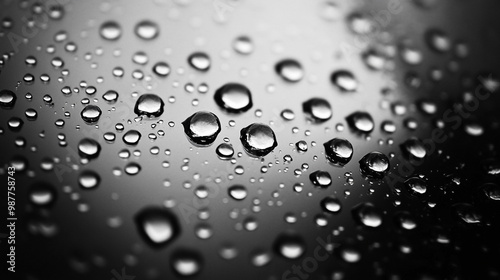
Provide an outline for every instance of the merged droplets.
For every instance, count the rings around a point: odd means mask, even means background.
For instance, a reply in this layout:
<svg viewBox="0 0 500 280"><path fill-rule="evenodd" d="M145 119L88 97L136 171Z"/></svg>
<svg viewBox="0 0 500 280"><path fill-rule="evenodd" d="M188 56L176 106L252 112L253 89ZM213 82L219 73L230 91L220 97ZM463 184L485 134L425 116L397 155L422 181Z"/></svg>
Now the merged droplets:
<svg viewBox="0 0 500 280"><path fill-rule="evenodd" d="M245 86L241 84L235 83L228 83L217 89L214 95L214 99L218 106L230 113L238 113L248 111L252 106L252 96L250 90Z"/></svg>
<svg viewBox="0 0 500 280"><path fill-rule="evenodd" d="M112 41L117 40L121 37L122 33L122 31L121 27L117 22L113 21L107 21L102 24L99 31L101 36L103 39Z"/></svg>
<svg viewBox="0 0 500 280"><path fill-rule="evenodd" d="M325 188L331 185L332 181L330 174L326 171L319 170L310 174L309 178L314 185L318 187Z"/></svg>
<svg viewBox="0 0 500 280"><path fill-rule="evenodd" d="M274 249L278 255L283 257L287 259L295 259L299 258L303 255L306 250L306 246L305 242L302 237L294 233L284 233L279 235L276 239L274 243Z"/></svg>
<svg viewBox="0 0 500 280"><path fill-rule="evenodd" d="M310 120L320 123L329 120L332 116L332 110L330 104L327 100L320 98L312 98L302 104L304 113L307 115Z"/></svg>
<svg viewBox="0 0 500 280"><path fill-rule="evenodd" d="M135 34L140 38L144 40L150 40L154 39L158 36L159 32L159 28L157 24L151 21L147 20L144 20L136 24L135 29Z"/></svg>
<svg viewBox="0 0 500 280"><path fill-rule="evenodd" d="M99 175L95 172L90 170L82 171L78 178L78 182L80 187L84 189L93 189L97 187L100 183L101 179Z"/></svg>
<svg viewBox="0 0 500 280"><path fill-rule="evenodd" d="M264 156L271 152L278 144L273 130L268 126L264 124L258 123L254 123L242 129L240 133L240 139L247 153L251 155L259 157Z"/></svg>
<svg viewBox="0 0 500 280"><path fill-rule="evenodd" d="M12 108L15 104L17 98L14 92L5 89L0 91L0 106L6 108Z"/></svg>
<svg viewBox="0 0 500 280"><path fill-rule="evenodd" d="M87 123L94 123L98 121L102 113L101 109L98 106L94 105L87 105L81 112L81 116L83 120Z"/></svg>
<svg viewBox="0 0 500 280"><path fill-rule="evenodd" d="M141 137L141 133L136 130L128 130L123 136L123 142L128 145L137 145Z"/></svg>
<svg viewBox="0 0 500 280"><path fill-rule="evenodd" d="M138 230L148 244L154 247L163 247L177 237L180 231L179 225L175 215L166 209L154 207L149 207L141 210L135 217L135 222Z"/></svg>
<svg viewBox="0 0 500 280"><path fill-rule="evenodd" d="M176 274L182 277L188 277L193 276L197 274L202 270L203 262L201 256L197 252L185 249L180 249L173 253L170 259L171 265L173 269Z"/></svg>
<svg viewBox="0 0 500 280"><path fill-rule="evenodd" d="M304 76L304 72L301 65L298 61L291 59L284 59L276 64L275 69L275 70L280 77L289 82L296 82L300 81L303 77Z"/></svg>
<svg viewBox="0 0 500 280"><path fill-rule="evenodd" d="M242 200L246 198L248 193L247 194L247 190L244 186L240 185L234 185L228 188L228 193L230 197L236 200Z"/></svg>
<svg viewBox="0 0 500 280"><path fill-rule="evenodd" d="M353 208L352 212L354 219L360 223L365 226L374 228L379 227L382 223L382 215L380 211L372 204L367 202L359 204Z"/></svg>
<svg viewBox="0 0 500 280"><path fill-rule="evenodd" d="M355 112L345 118L352 130L353 130L360 133L367 133L371 132L374 128L374 122L370 114L366 112L362 112L358 111L359 112Z"/></svg>
<svg viewBox="0 0 500 280"><path fill-rule="evenodd" d="M101 150L101 148L100 144L96 141L90 138L83 138L78 144L78 150L81 157L87 158L89 159L98 157L99 154Z"/></svg>
<svg viewBox="0 0 500 280"><path fill-rule="evenodd" d="M351 160L353 153L353 146L348 140L339 138L334 138L324 144L325 152L327 159L332 163L336 165L342 166L346 164Z"/></svg>
<svg viewBox="0 0 500 280"><path fill-rule="evenodd" d="M345 70L341 70L334 72L331 76L331 80L333 84L343 92L353 92L357 90L358 86L358 82L352 73L352 72Z"/></svg>
<svg viewBox="0 0 500 280"><path fill-rule="evenodd" d="M390 165L388 157L380 152L375 151L367 154L359 161L360 165L360 169L363 175L373 178L381 179L386 175L390 167Z"/></svg>
<svg viewBox="0 0 500 280"><path fill-rule="evenodd" d="M201 145L209 145L213 143L220 132L221 128L220 122L217 116L213 113L204 111L200 111L192 115L183 122L184 130L190 141L196 144Z"/></svg>
<svg viewBox="0 0 500 280"><path fill-rule="evenodd" d="M145 115L149 117L158 117L162 115L164 108L164 103L162 99L158 95L154 94L143 94L137 100L135 105L134 112L138 115Z"/></svg>
<svg viewBox="0 0 500 280"><path fill-rule="evenodd" d="M209 56L205 53L199 52L195 52L188 57L188 62L190 66L199 71L208 71L211 65L211 61Z"/></svg>

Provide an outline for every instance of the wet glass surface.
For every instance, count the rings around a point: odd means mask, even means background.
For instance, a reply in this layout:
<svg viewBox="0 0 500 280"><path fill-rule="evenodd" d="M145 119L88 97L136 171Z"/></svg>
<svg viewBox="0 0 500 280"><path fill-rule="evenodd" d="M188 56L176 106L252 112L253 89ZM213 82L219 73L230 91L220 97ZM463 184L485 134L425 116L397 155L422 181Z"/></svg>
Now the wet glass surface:
<svg viewBox="0 0 500 280"><path fill-rule="evenodd" d="M403 279L498 279L500 209L499 98L500 30L497 19L498 1L333 1L259 1L213 0L97 1L48 0L44 1L4 1L0 7L0 175L6 188L10 177L15 177L16 257L15 274L2 267L9 279ZM6 257L9 229L1 226L1 256ZM5 190L2 196L2 223L6 223L8 199Z"/></svg>

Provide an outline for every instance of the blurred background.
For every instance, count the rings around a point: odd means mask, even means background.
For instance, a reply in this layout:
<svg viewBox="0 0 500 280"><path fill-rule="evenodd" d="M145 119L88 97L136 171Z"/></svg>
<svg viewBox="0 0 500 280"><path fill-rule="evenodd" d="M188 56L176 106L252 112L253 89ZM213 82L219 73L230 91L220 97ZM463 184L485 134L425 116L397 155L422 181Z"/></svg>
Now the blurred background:
<svg viewBox="0 0 500 280"><path fill-rule="evenodd" d="M497 18L499 1L433 0L315 1L211 0L89 1L52 0L44 1L3 1L0 10L0 175L7 188L9 167L15 167L16 227L16 273L7 272L6 261L2 261L2 279L364 279L499 279L500 240L499 75L500 28ZM2 225L0 236L2 257L6 258L8 229ZM2 197L2 220L6 222L7 196L4 190Z"/></svg>

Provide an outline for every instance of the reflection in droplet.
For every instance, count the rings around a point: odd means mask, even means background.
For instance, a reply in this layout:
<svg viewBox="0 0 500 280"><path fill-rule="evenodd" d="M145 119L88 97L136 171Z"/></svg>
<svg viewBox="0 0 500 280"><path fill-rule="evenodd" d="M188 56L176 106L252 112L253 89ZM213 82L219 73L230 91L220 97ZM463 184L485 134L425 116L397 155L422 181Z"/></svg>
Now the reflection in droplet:
<svg viewBox="0 0 500 280"><path fill-rule="evenodd" d="M370 114L366 112L357 111L346 117L346 120L351 128L355 131L362 133L367 133L371 132L374 128L374 122Z"/></svg>
<svg viewBox="0 0 500 280"><path fill-rule="evenodd" d="M197 252L185 249L179 249L173 253L170 259L171 265L176 274L182 277L189 277L198 274L202 270L203 262L201 256Z"/></svg>
<svg viewBox="0 0 500 280"><path fill-rule="evenodd" d="M360 169L362 173L366 176L379 179L383 178L388 171L390 166L389 160L386 155L376 151L367 154L359 161L360 165Z"/></svg>
<svg viewBox="0 0 500 280"><path fill-rule="evenodd" d="M213 113L204 111L200 111L192 115L183 122L184 130L190 141L196 144L203 145L209 145L213 143L217 137L221 130L221 125L219 120L217 116Z"/></svg>
<svg viewBox="0 0 500 280"><path fill-rule="evenodd" d="M295 60L291 59L286 59L277 63L275 67L275 71L285 80L289 82L296 82L300 81L303 77L304 76L304 72L300 63Z"/></svg>
<svg viewBox="0 0 500 280"><path fill-rule="evenodd" d="M188 58L189 65L191 66L195 69L201 71L208 71L211 65L210 57L205 53L200 52L196 52L196 53L191 54Z"/></svg>
<svg viewBox="0 0 500 280"><path fill-rule="evenodd" d="M306 250L306 245L302 237L294 233L286 233L279 235L276 239L274 243L274 248L277 254L287 259L295 259L299 258L303 255Z"/></svg>
<svg viewBox="0 0 500 280"><path fill-rule="evenodd" d="M139 22L135 27L135 34L140 38L144 40L151 40L157 37L159 33L159 28L157 24L153 22L148 20L146 20Z"/></svg>
<svg viewBox="0 0 500 280"><path fill-rule="evenodd" d="M241 84L233 83L228 83L216 90L214 97L216 104L228 112L233 113L247 112L252 106L252 96L250 90L245 86Z"/></svg>
<svg viewBox="0 0 500 280"><path fill-rule="evenodd" d="M124 143L130 145L137 145L141 137L141 133L136 130L129 130L123 135L123 139L122 137Z"/></svg>
<svg viewBox="0 0 500 280"><path fill-rule="evenodd" d="M176 238L180 232L179 224L175 215L166 209L154 207L149 207L141 210L135 217L135 222L138 230L148 244L154 247L162 247L164 246Z"/></svg>
<svg viewBox="0 0 500 280"><path fill-rule="evenodd" d="M94 123L98 121L102 113L101 109L98 106L94 105L87 105L81 112L81 116L83 120L87 123Z"/></svg>
<svg viewBox="0 0 500 280"><path fill-rule="evenodd" d="M352 209L352 212L354 219L363 225L369 227L374 227L372 228L379 227L382 223L382 215L380 211L372 204L368 202L363 203L359 204Z"/></svg>
<svg viewBox="0 0 500 280"><path fill-rule="evenodd" d="M95 172L90 170L87 170L80 173L78 180L79 186L85 189L91 189L96 188L99 184L101 180L99 175Z"/></svg>
<svg viewBox="0 0 500 280"><path fill-rule="evenodd" d="M348 140L339 138L334 138L324 144L325 152L327 158L331 163L342 166L348 163L351 159L354 151L352 144Z"/></svg>
<svg viewBox="0 0 500 280"><path fill-rule="evenodd" d="M100 34L103 39L114 41L120 38L122 33L121 27L117 22L113 21L108 21L104 23L103 23L100 28Z"/></svg>
<svg viewBox="0 0 500 280"><path fill-rule="evenodd" d="M342 92L352 92L356 91L358 87L358 83L354 76L350 71L344 70L340 70L335 72L331 75L331 80L333 84L339 88Z"/></svg>
<svg viewBox="0 0 500 280"><path fill-rule="evenodd" d="M258 123L254 123L242 129L240 133L240 139L246 151L250 154L257 157L264 156L271 152L278 144L273 130L267 125Z"/></svg>
<svg viewBox="0 0 500 280"><path fill-rule="evenodd" d="M154 94L143 94L137 100L135 105L134 112L138 115L145 115L149 117L158 117L162 115L164 108L164 103L162 99L158 95Z"/></svg>
<svg viewBox="0 0 500 280"><path fill-rule="evenodd" d="M327 100L320 98L312 98L302 104L304 113L308 116L308 118L315 122L323 122L329 120L332 116L332 110L330 104Z"/></svg>

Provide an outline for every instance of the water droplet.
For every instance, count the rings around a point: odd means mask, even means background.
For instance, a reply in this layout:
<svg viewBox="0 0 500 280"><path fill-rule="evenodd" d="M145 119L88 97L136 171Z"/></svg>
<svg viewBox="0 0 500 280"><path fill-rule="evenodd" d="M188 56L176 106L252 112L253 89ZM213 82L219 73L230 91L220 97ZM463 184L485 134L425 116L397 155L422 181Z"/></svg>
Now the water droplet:
<svg viewBox="0 0 500 280"><path fill-rule="evenodd" d="M360 133L367 133L371 132L374 128L374 122L370 114L366 112L362 112L358 111L346 117L346 120L351 128L351 129Z"/></svg>
<svg viewBox="0 0 500 280"><path fill-rule="evenodd" d="M92 139L89 138L85 138L81 140L80 141L78 145L78 150L81 157L90 159L93 158L97 158L101 150L101 148L100 144L96 141Z"/></svg>
<svg viewBox="0 0 500 280"><path fill-rule="evenodd" d="M331 80L333 84L337 86L342 92L353 92L357 90L358 86L358 82L350 71L344 70L340 70L335 72L331 75Z"/></svg>
<svg viewBox="0 0 500 280"><path fill-rule="evenodd" d="M193 251L184 249L181 249L174 252L170 260L171 261L171 265L173 269L179 276L184 277L188 277L193 276L199 273L202 269L203 262L201 256L197 253Z"/></svg>
<svg viewBox="0 0 500 280"><path fill-rule="evenodd" d="M271 152L278 144L273 130L268 126L264 124L254 123L242 129L240 133L240 139L247 153L257 157L264 156Z"/></svg>
<svg viewBox="0 0 500 280"><path fill-rule="evenodd" d="M383 178L388 171L390 166L389 160L386 155L376 151L367 154L359 161L362 174L372 178L376 178L379 179Z"/></svg>
<svg viewBox="0 0 500 280"><path fill-rule="evenodd" d="M234 50L239 53L245 55L247 55L253 52L254 47L253 43L249 37L245 36L239 36L234 40L233 45Z"/></svg>
<svg viewBox="0 0 500 280"><path fill-rule="evenodd" d="M341 204L339 200L336 197L332 196L328 196L321 200L321 205L324 210L331 213L336 213L340 211L341 209Z"/></svg>
<svg viewBox="0 0 500 280"><path fill-rule="evenodd" d="M301 80L303 78L304 74L302 67L298 61L291 59L286 59L277 63L275 67L275 70L280 77L289 82L297 82Z"/></svg>
<svg viewBox="0 0 500 280"><path fill-rule="evenodd" d="M192 115L183 122L184 130L190 141L196 144L201 145L209 145L213 143L220 132L221 128L220 122L217 116L213 113L204 111L200 111Z"/></svg>
<svg viewBox="0 0 500 280"><path fill-rule="evenodd" d="M481 222L482 217L473 206L467 203L457 203L452 206L452 207L456 212L457 216L464 222L468 224L476 224Z"/></svg>
<svg viewBox="0 0 500 280"><path fill-rule="evenodd" d="M103 39L110 40L112 41L117 40L121 37L122 31L121 27L117 22L113 21L107 21L102 24L100 28L100 34Z"/></svg>
<svg viewBox="0 0 500 280"><path fill-rule="evenodd" d="M134 175L138 174L141 170L141 166L139 164L132 162L126 165L124 169L126 174L130 175Z"/></svg>
<svg viewBox="0 0 500 280"><path fill-rule="evenodd" d="M79 175L78 182L81 188L86 189L91 189L96 188L99 184L101 180L99 175L95 172L93 171L87 170L85 171L84 171Z"/></svg>
<svg viewBox="0 0 500 280"><path fill-rule="evenodd" d="M94 123L98 121L100 117L102 112L100 108L98 106L94 105L87 105L81 112L81 116L84 121L89 124Z"/></svg>
<svg viewBox="0 0 500 280"><path fill-rule="evenodd" d="M302 140L301 140L296 143L296 147L299 152L306 152L308 149L308 145L306 141Z"/></svg>
<svg viewBox="0 0 500 280"><path fill-rule="evenodd" d="M122 137L124 143L130 145L137 145L141 137L141 133L136 130L129 130L123 135L123 139Z"/></svg>
<svg viewBox="0 0 500 280"><path fill-rule="evenodd" d="M289 109L284 109L281 113L281 117L285 120L289 121L294 119L295 117L295 115L293 111Z"/></svg>
<svg viewBox="0 0 500 280"><path fill-rule="evenodd" d="M233 113L247 112L252 106L252 98L250 90L245 86L241 84L233 83L228 83L216 90L214 97L216 104L228 112Z"/></svg>
<svg viewBox="0 0 500 280"><path fill-rule="evenodd" d="M228 188L228 192L231 197L236 200L242 200L246 198L247 196L247 191L245 187L241 185L235 185Z"/></svg>
<svg viewBox="0 0 500 280"><path fill-rule="evenodd" d="M15 105L16 99L17 99L15 93L9 90L1 90L0 93L0 106L6 108L11 108Z"/></svg>
<svg viewBox="0 0 500 280"><path fill-rule="evenodd" d="M145 115L149 117L160 117L163 113L164 107L164 103L162 99L158 95L154 94L148 94L144 94L140 96L136 102L135 106L134 111L137 115Z"/></svg>
<svg viewBox="0 0 500 280"><path fill-rule="evenodd" d="M415 138L411 138L402 143L400 147L402 151L407 157L417 159L423 159L426 155L426 150L423 144L419 139Z"/></svg>
<svg viewBox="0 0 500 280"><path fill-rule="evenodd" d="M138 231L149 245L159 248L164 246L176 238L180 231L179 224L175 215L166 209L154 207L149 207L141 210L135 217L135 221Z"/></svg>
<svg viewBox="0 0 500 280"><path fill-rule="evenodd" d="M451 42L448 36L441 30L432 28L426 32L425 36L428 46L433 50L439 53L441 53L448 52L451 48Z"/></svg>
<svg viewBox="0 0 500 280"><path fill-rule="evenodd" d="M336 165L342 166L346 164L351 160L353 153L353 146L348 140L339 138L334 138L324 144L325 152L327 159L332 163Z"/></svg>
<svg viewBox="0 0 500 280"><path fill-rule="evenodd" d="M229 159L234 155L234 151L233 147L229 144L225 143L221 143L216 149L216 152L220 159Z"/></svg>
<svg viewBox="0 0 500 280"><path fill-rule="evenodd" d="M330 174L326 171L323 171L319 170L310 174L309 178L314 185L323 188L325 188L331 185L332 181Z"/></svg>
<svg viewBox="0 0 500 280"><path fill-rule="evenodd" d="M189 65L191 66L195 69L201 71L208 71L211 65L210 57L205 53L200 52L196 52L196 53L191 54L188 58Z"/></svg>
<svg viewBox="0 0 500 280"><path fill-rule="evenodd" d="M306 245L302 237L294 233L285 233L279 235L276 239L274 243L274 248L277 254L287 259L295 259L299 258L303 255L306 250Z"/></svg>
<svg viewBox="0 0 500 280"><path fill-rule="evenodd" d="M170 66L165 62L157 62L153 67L153 72L157 75L161 77L165 77L169 75L171 71Z"/></svg>
<svg viewBox="0 0 500 280"><path fill-rule="evenodd" d="M352 210L352 213L355 220L359 222L363 225L368 227L372 227L374 228L379 227L382 223L382 215L380 211L372 204L368 202L367 202L356 205Z"/></svg>
<svg viewBox="0 0 500 280"><path fill-rule="evenodd" d="M36 183L30 187L29 194L29 198L31 203L37 206L42 207L47 207L53 205L56 199L57 194L54 188L50 185L45 183L39 182L40 183Z"/></svg>
<svg viewBox="0 0 500 280"><path fill-rule="evenodd" d="M157 24L151 21L147 20L144 20L136 24L135 29L135 34L140 38L144 40L151 40L156 38L159 34L159 28Z"/></svg>
<svg viewBox="0 0 500 280"><path fill-rule="evenodd" d="M490 199L496 201L500 201L500 186L494 183L487 183L482 186L482 190L485 195Z"/></svg>
<svg viewBox="0 0 500 280"><path fill-rule="evenodd" d="M405 186L411 194L418 195L420 195L426 193L427 189L427 185L425 181L420 178L416 177L413 177L406 180L405 180L404 184Z"/></svg>
<svg viewBox="0 0 500 280"><path fill-rule="evenodd" d="M307 114L308 118L315 122L323 122L329 120L332 116L332 110L330 104L327 100L320 98L313 98L303 103L303 111Z"/></svg>
<svg viewBox="0 0 500 280"><path fill-rule="evenodd" d="M113 90L109 90L103 94L102 98L109 103L113 103L117 101L118 97L119 96L117 92Z"/></svg>

